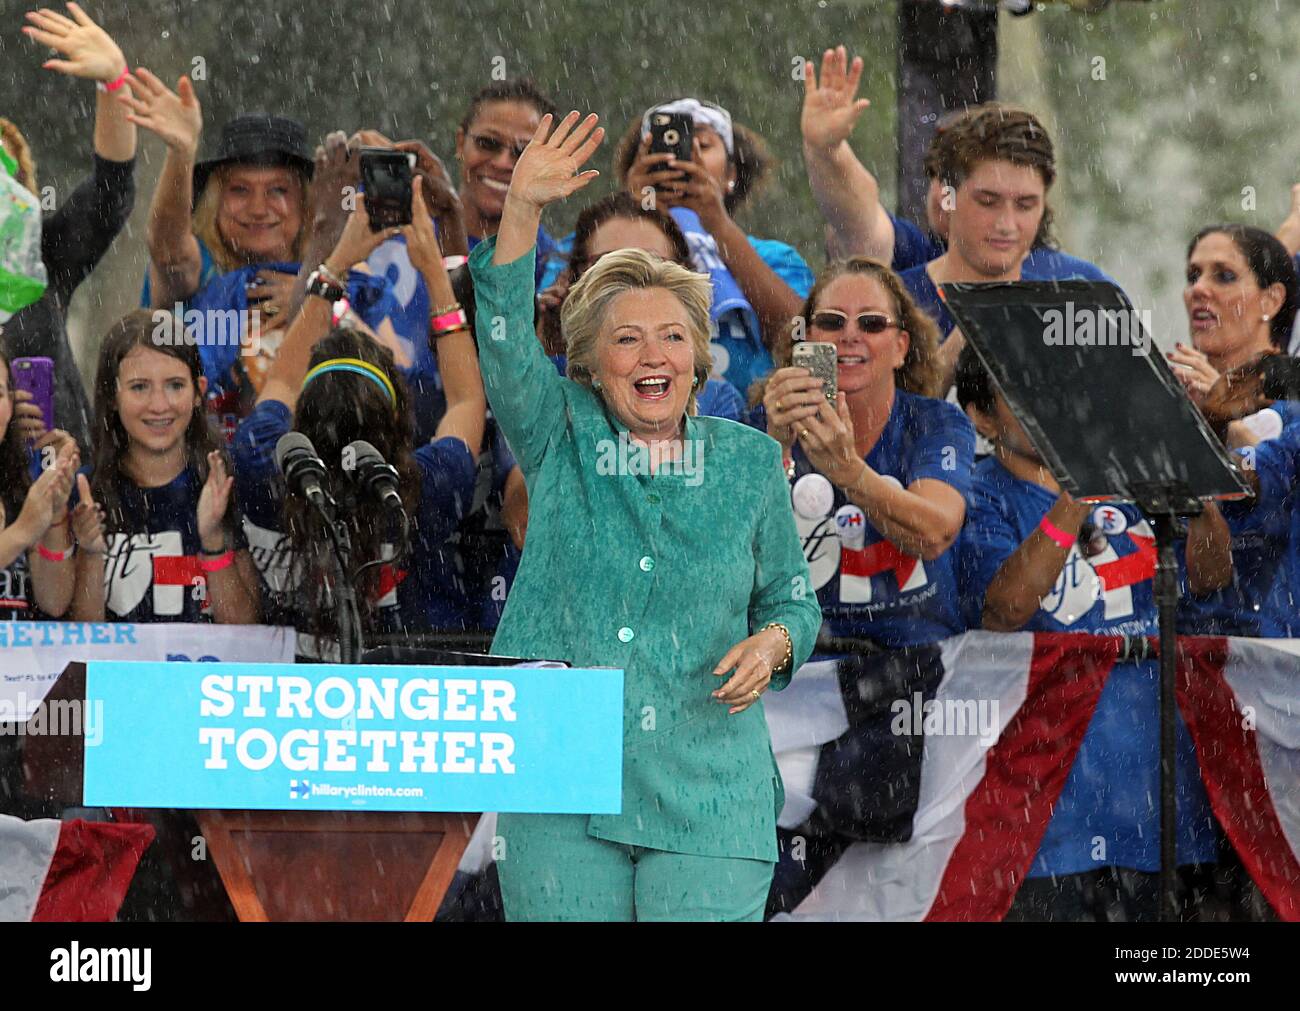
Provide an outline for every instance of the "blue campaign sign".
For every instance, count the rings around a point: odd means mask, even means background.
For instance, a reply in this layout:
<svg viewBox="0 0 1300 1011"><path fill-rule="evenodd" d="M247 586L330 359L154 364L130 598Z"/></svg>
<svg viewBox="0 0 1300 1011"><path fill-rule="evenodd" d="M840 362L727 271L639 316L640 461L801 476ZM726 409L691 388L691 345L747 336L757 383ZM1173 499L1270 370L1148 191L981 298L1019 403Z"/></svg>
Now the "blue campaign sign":
<svg viewBox="0 0 1300 1011"><path fill-rule="evenodd" d="M623 680L622 670L520 668L91 662L87 670L87 699L102 702L101 741L85 751L84 804L97 807L287 810L490 812L604 814L621 812Z"/></svg>

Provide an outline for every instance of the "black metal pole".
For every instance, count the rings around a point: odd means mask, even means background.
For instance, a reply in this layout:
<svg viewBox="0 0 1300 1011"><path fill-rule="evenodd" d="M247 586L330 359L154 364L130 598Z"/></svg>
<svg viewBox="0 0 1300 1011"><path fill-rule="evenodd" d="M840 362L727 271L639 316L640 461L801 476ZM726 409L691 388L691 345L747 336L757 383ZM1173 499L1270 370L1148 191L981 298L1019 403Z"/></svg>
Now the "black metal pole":
<svg viewBox="0 0 1300 1011"><path fill-rule="evenodd" d="M1177 890L1176 709L1175 686L1177 663L1176 614L1178 600L1177 567L1174 549L1175 531L1175 516L1169 512L1152 514L1157 544L1157 562L1153 588L1158 611L1160 654L1159 666L1160 774L1160 850L1161 860L1160 883L1160 918L1162 922L1174 922L1178 919Z"/></svg>
<svg viewBox="0 0 1300 1011"><path fill-rule="evenodd" d="M922 163L939 119L949 112L996 98L997 30L998 7L963 8L945 7L937 0L898 0L897 153L897 215L925 228L928 183Z"/></svg>

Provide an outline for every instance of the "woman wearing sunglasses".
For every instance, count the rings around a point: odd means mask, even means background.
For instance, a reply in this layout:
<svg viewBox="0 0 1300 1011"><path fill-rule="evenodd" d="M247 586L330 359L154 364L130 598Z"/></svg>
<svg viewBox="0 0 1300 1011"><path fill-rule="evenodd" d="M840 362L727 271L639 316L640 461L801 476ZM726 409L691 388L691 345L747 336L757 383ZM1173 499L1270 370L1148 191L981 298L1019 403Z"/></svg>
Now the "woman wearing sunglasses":
<svg viewBox="0 0 1300 1011"><path fill-rule="evenodd" d="M927 643L964 631L958 604L952 546L964 522L974 451L972 424L952 405L937 399L937 334L934 322L917 308L895 274L878 261L855 257L824 269L795 322L795 336L835 345L839 393L832 404L823 393L822 382L806 369L791 366L791 345L778 348L779 369L768 379L763 400L767 431L782 445L799 529L828 630L835 637L867 638L890 648Z"/></svg>

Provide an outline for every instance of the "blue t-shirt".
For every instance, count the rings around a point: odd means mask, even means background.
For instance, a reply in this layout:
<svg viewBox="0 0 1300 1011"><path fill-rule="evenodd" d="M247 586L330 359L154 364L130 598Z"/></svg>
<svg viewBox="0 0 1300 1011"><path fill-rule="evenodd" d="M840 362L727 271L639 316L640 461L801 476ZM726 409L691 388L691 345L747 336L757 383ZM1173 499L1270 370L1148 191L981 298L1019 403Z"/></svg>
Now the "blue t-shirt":
<svg viewBox="0 0 1300 1011"><path fill-rule="evenodd" d="M796 472L792 495L797 526L828 631L836 637L865 637L892 648L932 643L966 630L958 594L956 545L930 562L911 556L887 540L870 524L863 511L811 466L797 442L793 450ZM879 439L865 459L870 468L907 488L920 479L942 480L968 499L974 451L974 429L965 415L949 403L896 390L894 407Z"/></svg>
<svg viewBox="0 0 1300 1011"><path fill-rule="evenodd" d="M1107 281L1112 280L1105 272L1090 262L1044 246L1034 246L1022 265L1022 277L1027 280L1079 279ZM890 215L895 232L892 267L898 273L923 265L947 252L947 243L909 220Z"/></svg>
<svg viewBox="0 0 1300 1011"><path fill-rule="evenodd" d="M118 484L121 517L106 516L105 527L108 552L104 562L106 620L139 623L175 622L184 623L212 621L206 576L200 568L201 541L198 533L197 508L202 484L196 471L188 468L167 485L157 488L141 488L123 477ZM232 502L236 514L231 545L237 551L248 547L238 520L238 507ZM92 467L80 470L93 484Z"/></svg>
<svg viewBox="0 0 1300 1011"><path fill-rule="evenodd" d="M1110 865L1151 871L1159 869L1159 741L1158 666L1154 663L1116 665L1109 674L1030 871L1032 877L1079 873ZM1106 635L1157 635L1159 622L1153 595L1154 534L1135 506L1104 504L1093 509L1092 524L1105 537L1106 549L1086 559L1074 545L1054 586L1022 630L1040 632L1082 632ZM969 514L960 541L962 593L972 628L980 626L985 592L1002 565L1035 530L1058 496L1039 485L1016 478L991 456L976 465ZM1214 862L1217 845L1211 816L1190 736L1179 716L1177 733L1178 857L1179 863Z"/></svg>
<svg viewBox="0 0 1300 1011"><path fill-rule="evenodd" d="M1264 467L1271 474L1270 494L1258 502L1226 503L1221 507L1232 536L1233 583L1207 596L1195 597L1185 593L1179 599L1178 630L1182 634L1221 635L1273 638L1300 634L1300 597L1288 572L1288 555L1293 551L1291 529L1298 501L1294 486L1283 489L1277 472L1281 459L1271 450L1265 453ZM1280 401L1269 408L1283 418L1283 436L1300 423L1296 403Z"/></svg>
<svg viewBox="0 0 1300 1011"><path fill-rule="evenodd" d="M450 575L455 568L445 543L468 510L474 491L475 463L463 441L447 437L416 449L414 456L421 475L421 500L412 522L410 555L396 568L386 565L380 572L379 597L375 602L378 632L423 631L443 627L436 621L445 605L444 599L458 594ZM291 429L292 415L288 406L278 401L268 400L258 404L240 426L233 446L236 481L244 507L244 523L253 560L262 577L267 610L276 616L276 623L300 624L297 576L282 525L283 487L273 458L277 440Z"/></svg>
<svg viewBox="0 0 1300 1011"><path fill-rule="evenodd" d="M763 378L773 370L773 361L760 333L755 332L752 320L744 311L724 313L717 321L717 333L711 344L715 377L721 377L737 389L744 397L755 380ZM801 298L806 298L815 280L812 270L794 247L775 240L760 239L750 236L748 241L767 266ZM549 261L543 270L540 247L538 263L541 276L538 285L538 292L554 283L567 264L574 237L571 233L551 247ZM710 416L731 417L718 414Z"/></svg>
<svg viewBox="0 0 1300 1011"><path fill-rule="evenodd" d="M1038 246L1025 260L1021 272L1021 281L1090 280L1114 282L1098 268L1086 261ZM939 327L941 341L946 339L956 325L927 270L927 264L921 264L900 272L900 278L919 308L931 316Z"/></svg>
<svg viewBox="0 0 1300 1011"><path fill-rule="evenodd" d="M1280 562L1273 570L1272 586L1260 604L1261 635L1273 637L1300 637L1300 491L1296 487L1300 471L1300 423L1291 422L1278 437L1237 453L1244 461L1244 467L1256 471L1259 481L1259 494L1254 501L1224 504L1223 510L1230 525L1263 526L1274 532L1280 523L1285 523L1286 539L1280 550ZM1234 554L1234 570L1239 565Z"/></svg>

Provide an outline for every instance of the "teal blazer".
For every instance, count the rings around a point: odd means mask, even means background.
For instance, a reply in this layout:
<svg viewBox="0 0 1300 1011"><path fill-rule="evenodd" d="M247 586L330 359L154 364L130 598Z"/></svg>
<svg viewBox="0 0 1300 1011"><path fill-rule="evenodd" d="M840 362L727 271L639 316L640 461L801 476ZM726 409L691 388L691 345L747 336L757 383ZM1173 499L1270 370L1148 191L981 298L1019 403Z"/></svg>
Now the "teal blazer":
<svg viewBox="0 0 1300 1011"><path fill-rule="evenodd" d="M734 422L706 417L686 418L684 465L649 475L644 454L595 392L558 374L534 334L534 254L494 267L495 240L480 243L469 260L475 288L477 342L488 400L526 478L530 506L526 548L493 644L498 654L565 660L577 666L621 668L625 671L623 813L590 817L588 834L611 841L689 854L776 860L775 819L784 798L761 703L734 717L710 694L725 682L711 673L728 649L770 622L782 622L792 635L795 669L809 657L822 619L793 517L778 444L765 434ZM790 681L788 672L771 684L778 691Z"/></svg>

